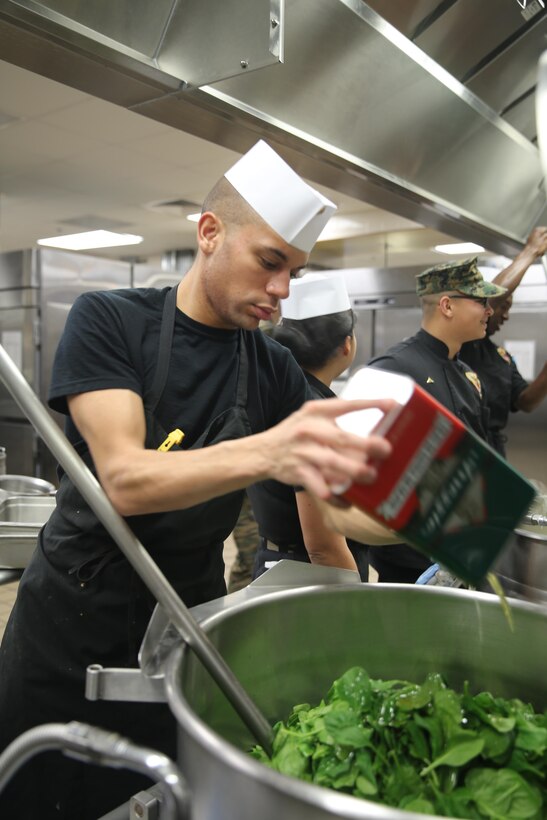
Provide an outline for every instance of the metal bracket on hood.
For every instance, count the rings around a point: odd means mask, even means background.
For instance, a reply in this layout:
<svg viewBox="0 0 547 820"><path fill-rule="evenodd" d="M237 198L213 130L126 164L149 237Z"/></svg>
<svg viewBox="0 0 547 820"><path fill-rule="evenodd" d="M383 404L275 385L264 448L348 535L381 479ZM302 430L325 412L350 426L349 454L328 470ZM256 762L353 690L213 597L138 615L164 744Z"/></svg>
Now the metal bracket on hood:
<svg viewBox="0 0 547 820"><path fill-rule="evenodd" d="M30 25L39 36L46 40L61 40L71 51L110 63L125 70L137 72L169 83L173 79L182 82L182 87L198 87L244 74L283 62L284 42L284 0L234 0L230 3L215 3L213 8L200 0L157 0L153 3L142 0L121 0L110 4L76 3L65 0L7 0L1 13L9 20L23 26Z"/></svg>
<svg viewBox="0 0 547 820"><path fill-rule="evenodd" d="M85 697L89 700L100 700L134 702L166 702L163 676L147 677L139 669L111 668L106 669L97 663L87 667L86 676Z"/></svg>

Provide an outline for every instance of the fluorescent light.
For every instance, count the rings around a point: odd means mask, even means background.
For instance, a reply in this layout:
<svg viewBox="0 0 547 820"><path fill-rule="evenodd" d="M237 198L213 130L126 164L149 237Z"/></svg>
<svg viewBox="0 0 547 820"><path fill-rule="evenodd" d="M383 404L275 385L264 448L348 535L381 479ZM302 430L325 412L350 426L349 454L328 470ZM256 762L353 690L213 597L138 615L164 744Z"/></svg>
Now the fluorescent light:
<svg viewBox="0 0 547 820"><path fill-rule="evenodd" d="M46 238L37 240L37 244L46 246L71 250L79 250L120 246L138 244L144 240L142 236L127 234L121 234L104 230L96 230L79 233Z"/></svg>
<svg viewBox="0 0 547 820"><path fill-rule="evenodd" d="M201 213L194 213L186 216L186 220L198 223L201 216Z"/></svg>
<svg viewBox="0 0 547 820"><path fill-rule="evenodd" d="M471 242L466 243L459 243L438 245L434 247L435 251L451 255L455 254L474 253L479 253L484 251L485 249L481 246Z"/></svg>

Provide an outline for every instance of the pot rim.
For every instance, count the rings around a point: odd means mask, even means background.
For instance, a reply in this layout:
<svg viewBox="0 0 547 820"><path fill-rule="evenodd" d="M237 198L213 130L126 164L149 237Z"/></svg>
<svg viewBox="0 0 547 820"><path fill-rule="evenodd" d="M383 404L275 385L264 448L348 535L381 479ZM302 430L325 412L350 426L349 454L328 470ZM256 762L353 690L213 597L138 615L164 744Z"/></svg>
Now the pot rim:
<svg viewBox="0 0 547 820"><path fill-rule="evenodd" d="M547 534L540 532L536 532L532 529L516 528L514 531L517 536L533 541L541 543L547 543Z"/></svg>

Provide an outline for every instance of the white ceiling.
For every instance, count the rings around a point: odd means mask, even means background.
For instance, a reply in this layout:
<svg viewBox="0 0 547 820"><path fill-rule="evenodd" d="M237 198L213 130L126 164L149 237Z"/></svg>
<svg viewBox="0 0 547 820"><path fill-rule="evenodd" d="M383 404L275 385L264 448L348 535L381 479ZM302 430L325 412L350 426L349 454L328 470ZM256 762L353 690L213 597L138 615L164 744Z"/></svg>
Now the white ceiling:
<svg viewBox="0 0 547 820"><path fill-rule="evenodd" d="M239 155L234 152L0 60L0 252L33 248L37 239L89 229L102 228L143 235L141 245L94 251L95 255L111 258L136 258L154 263L170 250L195 248L195 225L184 218L198 209L205 194ZM317 243L310 262L327 267L392 267L433 264L448 258L432 250L433 246L453 238L324 187L320 189L338 205L338 214L354 223L346 229L345 238ZM198 205L166 207L156 204L182 200Z"/></svg>

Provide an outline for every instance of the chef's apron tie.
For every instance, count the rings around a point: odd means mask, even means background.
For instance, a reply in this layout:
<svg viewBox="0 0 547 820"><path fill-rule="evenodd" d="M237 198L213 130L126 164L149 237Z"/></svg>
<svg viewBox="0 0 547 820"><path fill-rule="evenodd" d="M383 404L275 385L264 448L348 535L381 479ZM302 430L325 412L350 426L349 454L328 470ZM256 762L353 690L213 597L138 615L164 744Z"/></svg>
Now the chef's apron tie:
<svg viewBox="0 0 547 820"><path fill-rule="evenodd" d="M95 578L101 571L115 556L120 551L117 549L111 549L101 557L95 557L90 559L86 559L83 563L68 570L68 575L75 575L82 585L89 582Z"/></svg>

